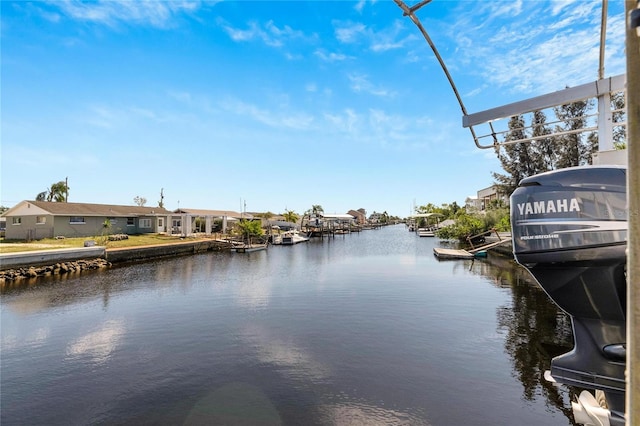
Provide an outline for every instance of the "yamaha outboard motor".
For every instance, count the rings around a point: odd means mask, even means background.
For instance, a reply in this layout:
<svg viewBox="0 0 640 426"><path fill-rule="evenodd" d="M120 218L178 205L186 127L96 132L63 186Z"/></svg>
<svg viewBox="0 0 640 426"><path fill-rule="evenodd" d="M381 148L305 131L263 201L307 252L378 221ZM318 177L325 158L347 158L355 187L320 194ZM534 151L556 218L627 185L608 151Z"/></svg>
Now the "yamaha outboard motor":
<svg viewBox="0 0 640 426"><path fill-rule="evenodd" d="M609 425L624 425L624 409L626 342L626 250L627 236L626 167L616 166L583 166L551 171L523 179L510 198L513 247L515 259L530 271L539 284L555 303L571 317L574 337L574 347L572 351L554 358L551 364L551 377L557 382L582 388L604 391L609 410L607 414Z"/></svg>

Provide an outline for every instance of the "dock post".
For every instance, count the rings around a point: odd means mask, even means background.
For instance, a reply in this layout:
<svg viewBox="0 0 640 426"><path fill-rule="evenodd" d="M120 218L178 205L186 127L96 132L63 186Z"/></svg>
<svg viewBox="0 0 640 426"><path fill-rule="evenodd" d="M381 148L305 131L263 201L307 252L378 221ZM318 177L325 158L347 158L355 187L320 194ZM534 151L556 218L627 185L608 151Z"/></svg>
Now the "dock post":
<svg viewBox="0 0 640 426"><path fill-rule="evenodd" d="M635 0L625 0L626 32L626 52L627 66L626 79L627 135L628 139L627 148L628 161L627 178L628 219L629 226L628 231L627 292L627 321L626 396L626 421L628 425L640 425L640 348L640 263L638 242L640 238L640 98L640 26L634 28L632 16L636 17L635 26L640 24L637 20L640 4Z"/></svg>

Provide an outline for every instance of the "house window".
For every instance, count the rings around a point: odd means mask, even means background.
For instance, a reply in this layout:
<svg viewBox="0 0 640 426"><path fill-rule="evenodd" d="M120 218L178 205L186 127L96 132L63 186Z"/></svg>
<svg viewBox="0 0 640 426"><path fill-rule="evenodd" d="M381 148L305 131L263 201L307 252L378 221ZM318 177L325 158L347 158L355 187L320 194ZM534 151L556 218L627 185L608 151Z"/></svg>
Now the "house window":
<svg viewBox="0 0 640 426"><path fill-rule="evenodd" d="M70 217L69 223L72 224L84 224L85 222L85 221L84 217L79 217L75 216L77 217Z"/></svg>
<svg viewBox="0 0 640 426"><path fill-rule="evenodd" d="M127 226L135 226L135 218L131 217L128 217L127 220Z"/></svg>
<svg viewBox="0 0 640 426"><path fill-rule="evenodd" d="M46 222L46 216L36 216L36 224L45 224Z"/></svg>
<svg viewBox="0 0 640 426"><path fill-rule="evenodd" d="M12 224L15 225L20 225L21 223L21 217L13 217L12 220Z"/></svg>
<svg viewBox="0 0 640 426"><path fill-rule="evenodd" d="M151 228L151 219L145 218L146 219L141 219L139 220L139 224L140 228Z"/></svg>

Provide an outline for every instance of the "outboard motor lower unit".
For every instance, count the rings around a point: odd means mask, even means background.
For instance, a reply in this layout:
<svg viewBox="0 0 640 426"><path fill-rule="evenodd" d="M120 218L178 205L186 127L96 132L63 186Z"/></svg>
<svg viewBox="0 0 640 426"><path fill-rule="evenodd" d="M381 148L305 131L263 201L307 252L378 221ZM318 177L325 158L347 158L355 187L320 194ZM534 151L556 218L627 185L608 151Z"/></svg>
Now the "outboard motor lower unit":
<svg viewBox="0 0 640 426"><path fill-rule="evenodd" d="M522 180L510 198L513 248L516 261L527 268L551 299L571 317L574 337L574 347L572 351L554 358L551 364L551 377L558 382L577 387L604 391L609 409L611 424L624 424L625 361L626 357L626 263L627 231L626 168L617 166L585 166L558 170L529 177Z"/></svg>

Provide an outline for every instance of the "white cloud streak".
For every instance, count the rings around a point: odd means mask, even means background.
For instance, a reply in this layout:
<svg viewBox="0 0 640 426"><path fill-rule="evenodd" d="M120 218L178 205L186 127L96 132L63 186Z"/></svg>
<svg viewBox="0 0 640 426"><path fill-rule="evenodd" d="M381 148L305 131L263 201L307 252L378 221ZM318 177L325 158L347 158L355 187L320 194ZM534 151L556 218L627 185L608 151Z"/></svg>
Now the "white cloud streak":
<svg viewBox="0 0 640 426"><path fill-rule="evenodd" d="M143 0L136 1L122 0L101 0L94 2L85 2L76 0L52 1L62 14L71 19L96 23L111 27L122 23L141 24L162 28L171 26L172 20L178 14L194 12L200 7L200 1L165 1Z"/></svg>
<svg viewBox="0 0 640 426"><path fill-rule="evenodd" d="M363 74L352 73L347 76L350 82L350 86L353 91L357 93L363 92L380 97L392 97L397 94L393 91L380 86L375 85L369 81L368 76Z"/></svg>
<svg viewBox="0 0 640 426"><path fill-rule="evenodd" d="M451 69L469 69L495 89L524 94L541 94L563 89L568 85L576 85L595 80L597 76L599 56L601 3L597 2L521 2L484 2L480 13L474 13L472 18L468 14L458 13L461 18L449 27L442 26L458 48L445 59ZM620 16L610 16L607 28L607 64L610 76L624 72L624 24Z"/></svg>
<svg viewBox="0 0 640 426"><path fill-rule="evenodd" d="M238 28L221 18L217 20L218 25L223 29L232 40L239 42L245 42L260 41L268 46L277 48L285 46L286 42L296 39L306 40L314 37L307 37L302 31L294 29L287 25L280 27L275 24L273 20L267 21L264 25L254 21L248 22L245 29Z"/></svg>

